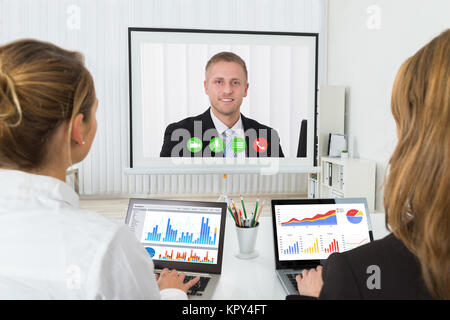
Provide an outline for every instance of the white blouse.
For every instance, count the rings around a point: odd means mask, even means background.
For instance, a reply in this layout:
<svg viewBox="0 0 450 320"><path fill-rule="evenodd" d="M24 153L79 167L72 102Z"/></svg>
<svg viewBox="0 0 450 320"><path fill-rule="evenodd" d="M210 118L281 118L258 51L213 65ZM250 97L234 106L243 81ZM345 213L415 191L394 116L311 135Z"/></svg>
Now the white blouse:
<svg viewBox="0 0 450 320"><path fill-rule="evenodd" d="M148 254L126 225L108 219L97 214L79 209L79 197L70 187L58 179L12 170L0 170L0 299L187 299L186 293L179 289L165 289L160 291L155 280L153 263Z"/></svg>

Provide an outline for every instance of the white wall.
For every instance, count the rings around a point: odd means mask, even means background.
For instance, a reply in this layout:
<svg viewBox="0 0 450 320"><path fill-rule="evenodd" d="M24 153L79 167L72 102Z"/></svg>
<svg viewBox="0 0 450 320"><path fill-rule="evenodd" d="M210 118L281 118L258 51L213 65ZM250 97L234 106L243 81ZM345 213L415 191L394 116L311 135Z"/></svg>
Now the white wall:
<svg viewBox="0 0 450 320"><path fill-rule="evenodd" d="M123 172L129 165L128 90L128 57L127 30L128 26L145 27L210 29L306 32L321 32L323 25L325 8L323 4L325 0L141 0L0 0L0 43L4 43L17 39L30 37L53 42L68 49L79 50L85 54L87 65L94 77L98 98L100 103L97 115L99 124L97 136L90 153L80 167L80 193L91 195L186 192L218 192L217 186L220 179L216 176L214 181L208 181L203 177L188 176L184 177L164 176L127 176ZM297 189L299 180L288 176L286 179L259 177L234 177L234 192L240 192L250 185L264 185L267 192L279 190L278 185L287 185L289 189ZM321 50L319 59L325 60ZM193 188L188 190L180 185ZM319 79L323 79L322 71Z"/></svg>
<svg viewBox="0 0 450 320"><path fill-rule="evenodd" d="M378 190L376 202L377 210L383 210L383 203L381 185L385 175L388 161L396 143L396 133L395 124L390 111L390 96L394 79L400 65L410 56L443 30L450 27L450 0L329 0L328 17L328 85L344 85L348 87L346 106L346 132L349 136L349 153L353 156L377 161L377 186Z"/></svg>

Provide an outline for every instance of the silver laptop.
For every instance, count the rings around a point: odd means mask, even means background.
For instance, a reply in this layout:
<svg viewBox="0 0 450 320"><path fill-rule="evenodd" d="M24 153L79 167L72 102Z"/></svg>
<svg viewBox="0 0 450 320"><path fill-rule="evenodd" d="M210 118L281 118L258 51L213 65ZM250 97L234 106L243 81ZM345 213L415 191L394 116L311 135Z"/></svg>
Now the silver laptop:
<svg viewBox="0 0 450 320"><path fill-rule="evenodd" d="M276 273L288 295L299 294L295 277L305 269L315 268L326 260L331 253L350 250L374 240L366 198L338 198L336 199L298 199L272 200L272 216L274 235L275 251Z"/></svg>
<svg viewBox="0 0 450 320"><path fill-rule="evenodd" d="M221 274L227 203L212 202L142 199L131 198L130 200L126 219L126 223L142 244L154 262L155 268L155 273L160 273L164 268L175 269L186 274L185 282L196 276L200 276L201 280L188 291L188 298L193 299L210 299Z"/></svg>

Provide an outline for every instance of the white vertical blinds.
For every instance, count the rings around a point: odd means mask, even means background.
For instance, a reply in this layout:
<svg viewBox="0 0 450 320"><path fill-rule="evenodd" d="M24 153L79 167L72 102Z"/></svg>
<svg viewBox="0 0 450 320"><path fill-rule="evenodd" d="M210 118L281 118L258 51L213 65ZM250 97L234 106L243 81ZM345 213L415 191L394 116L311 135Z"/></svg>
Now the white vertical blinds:
<svg viewBox="0 0 450 320"><path fill-rule="evenodd" d="M21 38L34 38L54 43L68 49L80 51L85 55L86 65L94 77L99 104L97 115L98 125L97 137L87 158L77 166L80 171L80 193L86 195L97 195L190 193L218 194L222 192L235 193L271 193L306 192L306 179L301 175L283 174L272 176L248 175L229 175L225 181L221 175L148 175L126 176L124 171L129 165L128 27L210 29L303 32L324 32L327 0L232 0L228 1L214 0L69 0L0 0L0 40L2 44ZM185 114L195 114L195 110L190 110L194 100L205 99L186 94L187 101L172 101L170 96L162 96L168 103L179 105ZM252 69L250 62L249 68L255 80L267 78L263 70ZM290 97L274 97L267 86L267 99L296 99L294 91ZM171 66L185 70L182 76L189 77L189 69L197 66ZM247 101L247 107L250 111L253 105L263 104L263 101ZM155 122L170 115L152 115ZM164 84L155 84L154 90L164 90ZM319 44L319 60L326 61ZM259 57L247 57L250 53L243 51L243 57L253 60ZM272 113L270 117L281 117L281 113ZM287 79L286 86L290 83L296 79ZM196 83L200 79L192 79L191 83ZM197 54L197 52L185 52L185 54ZM277 81L276 75L270 81ZM187 92L190 88L182 88Z"/></svg>

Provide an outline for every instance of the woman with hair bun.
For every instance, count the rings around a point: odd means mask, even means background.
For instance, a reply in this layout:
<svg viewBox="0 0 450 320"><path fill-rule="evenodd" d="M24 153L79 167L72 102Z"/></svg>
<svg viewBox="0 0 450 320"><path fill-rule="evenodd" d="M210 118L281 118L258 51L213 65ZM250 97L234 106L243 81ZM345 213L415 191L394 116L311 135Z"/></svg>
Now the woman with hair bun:
<svg viewBox="0 0 450 320"><path fill-rule="evenodd" d="M184 284L184 274L165 269L156 282L152 261L142 246L124 224L118 224L96 214L79 209L79 197L65 182L67 168L83 160L89 152L97 130L96 113L98 106L93 79L84 65L81 53L67 51L49 43L33 40L21 40L0 47L0 299L187 299L186 291L197 282L198 277Z"/></svg>

